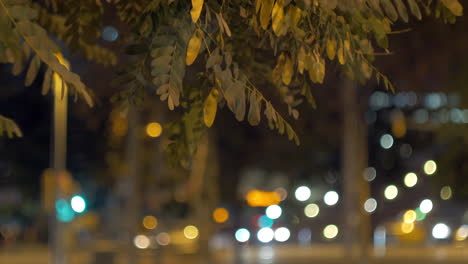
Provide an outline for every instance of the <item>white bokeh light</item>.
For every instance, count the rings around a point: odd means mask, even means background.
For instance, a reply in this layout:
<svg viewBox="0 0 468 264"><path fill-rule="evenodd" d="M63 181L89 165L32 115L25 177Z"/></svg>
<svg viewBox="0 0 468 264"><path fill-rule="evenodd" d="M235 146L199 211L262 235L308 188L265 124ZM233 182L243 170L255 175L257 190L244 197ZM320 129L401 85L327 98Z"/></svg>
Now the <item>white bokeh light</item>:
<svg viewBox="0 0 468 264"><path fill-rule="evenodd" d="M266 216L270 218L271 219L277 219L281 216L282 212L282 210L280 206L278 205L270 205L272 206L268 206L266 210Z"/></svg>
<svg viewBox="0 0 468 264"><path fill-rule="evenodd" d="M81 213L85 211L86 207L86 203L84 199L81 196L77 195L71 198L71 206L74 212Z"/></svg>
<svg viewBox="0 0 468 264"><path fill-rule="evenodd" d="M432 236L436 239L445 239L449 237L451 232L450 228L445 224L443 223L439 223L435 225L432 230Z"/></svg>
<svg viewBox="0 0 468 264"><path fill-rule="evenodd" d="M247 229L243 228L239 228L235 233L235 239L239 242L243 243L248 241L250 238L250 233Z"/></svg>
<svg viewBox="0 0 468 264"><path fill-rule="evenodd" d="M147 236L143 235L138 235L134 238L134 242L133 240L135 246L140 249L145 249L149 247L150 245L150 240Z"/></svg>
<svg viewBox="0 0 468 264"><path fill-rule="evenodd" d="M279 227L281 228L276 229L274 233L274 239L279 242L283 242L287 241L290 237L290 232L288 228L284 227Z"/></svg>
<svg viewBox="0 0 468 264"><path fill-rule="evenodd" d="M328 239L332 239L336 237L337 236L339 231L337 226L335 225L328 225L324 228L323 233L324 237Z"/></svg>
<svg viewBox="0 0 468 264"><path fill-rule="evenodd" d="M313 203L310 203L312 204L308 204L304 209L304 212L307 217L311 218L316 217L319 213L320 209L319 206Z"/></svg>
<svg viewBox="0 0 468 264"><path fill-rule="evenodd" d="M435 173L437 169L437 165L434 160L430 160L426 161L423 168L425 173L428 175L431 175Z"/></svg>
<svg viewBox="0 0 468 264"><path fill-rule="evenodd" d="M264 243L268 243L272 241L274 237L274 231L270 228L261 228L257 233L257 237L260 242Z"/></svg>
<svg viewBox="0 0 468 264"><path fill-rule="evenodd" d="M381 136L380 140L380 144L382 148L386 149L390 149L393 145L394 141L393 137L389 134L385 134Z"/></svg>
<svg viewBox="0 0 468 264"><path fill-rule="evenodd" d="M366 200L364 204L364 210L369 213L373 213L376 209L377 207L377 203L376 199L372 198L370 198Z"/></svg>
<svg viewBox="0 0 468 264"><path fill-rule="evenodd" d="M311 195L311 189L306 186L301 186L297 188L295 192L295 196L298 201L305 201L309 199Z"/></svg>
<svg viewBox="0 0 468 264"><path fill-rule="evenodd" d="M327 205L331 206L335 205L338 201L339 200L339 196L337 192L333 191L328 191L324 196L324 201Z"/></svg>
<svg viewBox="0 0 468 264"><path fill-rule="evenodd" d="M385 188L384 193L385 198L389 200L392 200L396 198L398 194L398 188L394 185L390 185Z"/></svg>
<svg viewBox="0 0 468 264"><path fill-rule="evenodd" d="M418 180L418 178L416 174L412 172L408 173L407 173L404 178L404 182L405 186L409 188L413 187L417 184Z"/></svg>
<svg viewBox="0 0 468 264"><path fill-rule="evenodd" d="M419 207L421 212L426 214L430 212L433 208L433 204L431 200L429 199L424 199L420 204L420 206Z"/></svg>

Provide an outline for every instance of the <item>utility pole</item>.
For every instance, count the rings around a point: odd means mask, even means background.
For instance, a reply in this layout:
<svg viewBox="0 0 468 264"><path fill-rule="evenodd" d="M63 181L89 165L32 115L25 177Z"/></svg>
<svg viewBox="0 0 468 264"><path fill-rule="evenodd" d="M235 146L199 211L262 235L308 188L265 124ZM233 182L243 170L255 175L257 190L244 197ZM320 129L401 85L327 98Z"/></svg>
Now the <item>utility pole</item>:
<svg viewBox="0 0 468 264"><path fill-rule="evenodd" d="M353 263L367 263L369 258L368 254L370 241L370 222L368 214L364 210L363 205L365 200L369 198L369 184L364 180L363 173L367 165L368 159L367 132L366 125L364 119L364 111L359 101L359 87L351 81L347 79L343 81L343 113L342 118L343 130L342 172L344 179L344 200L345 226L344 230L345 238L345 257Z"/></svg>

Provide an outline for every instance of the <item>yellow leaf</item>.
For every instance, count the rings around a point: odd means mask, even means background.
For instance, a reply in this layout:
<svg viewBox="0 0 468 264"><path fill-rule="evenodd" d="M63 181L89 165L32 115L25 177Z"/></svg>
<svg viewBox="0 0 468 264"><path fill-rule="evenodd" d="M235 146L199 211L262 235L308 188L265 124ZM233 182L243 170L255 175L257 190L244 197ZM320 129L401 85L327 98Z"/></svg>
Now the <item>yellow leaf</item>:
<svg viewBox="0 0 468 264"><path fill-rule="evenodd" d="M344 42L344 45L346 52L350 52L350 42L347 38Z"/></svg>
<svg viewBox="0 0 468 264"><path fill-rule="evenodd" d="M197 29L194 33L190 40L188 44L186 58L186 65L191 65L196 59L200 50L202 42L203 34L203 32L199 29Z"/></svg>
<svg viewBox="0 0 468 264"><path fill-rule="evenodd" d="M272 15L272 28L275 34L275 35L279 36L283 35L281 33L282 25L284 21L284 12L282 2L281 0L278 0L275 4L273 8Z"/></svg>
<svg viewBox="0 0 468 264"><path fill-rule="evenodd" d="M291 82L293 74L293 64L291 58L288 56L286 56L282 73L282 80L285 85L289 85Z"/></svg>
<svg viewBox="0 0 468 264"><path fill-rule="evenodd" d="M458 0L442 0L442 3L456 16L462 16L463 14L463 8L461 4L460 4Z"/></svg>
<svg viewBox="0 0 468 264"><path fill-rule="evenodd" d="M258 14L260 10L262 2L262 0L256 0L256 4L255 9L256 14Z"/></svg>
<svg viewBox="0 0 468 264"><path fill-rule="evenodd" d="M217 89L213 88L210 93L206 99L204 103L203 114L204 112L204 122L207 127L211 127L213 124L216 116L217 110L217 101L219 93Z"/></svg>
<svg viewBox="0 0 468 264"><path fill-rule="evenodd" d="M297 55L298 69L299 73L303 74L303 73L305 66L305 61L306 55L305 50L303 46L301 46Z"/></svg>
<svg viewBox="0 0 468 264"><path fill-rule="evenodd" d="M334 60L334 59L336 55L336 49L337 43L335 39L328 39L327 41L326 52L327 50L327 55L330 60Z"/></svg>
<svg viewBox="0 0 468 264"><path fill-rule="evenodd" d="M272 11L274 3L274 0L262 0L262 2L260 14L260 21L261 27L265 30L267 30L269 24Z"/></svg>
<svg viewBox="0 0 468 264"><path fill-rule="evenodd" d="M368 64L367 62L363 61L361 65L361 71L365 77L366 79L370 79L370 78L372 75L372 69Z"/></svg>
<svg viewBox="0 0 468 264"><path fill-rule="evenodd" d="M344 51L343 46L340 46L338 50L338 55L337 53L339 62L341 65L345 64L346 61L345 60Z"/></svg>
<svg viewBox="0 0 468 264"><path fill-rule="evenodd" d="M291 28L295 29L297 26L300 20L301 16L301 9L295 6L291 6L288 11L287 14L287 16L290 20L290 24Z"/></svg>
<svg viewBox="0 0 468 264"><path fill-rule="evenodd" d="M192 0L192 8L190 12L193 23L196 23L198 20L201 14L202 8L203 8L204 0Z"/></svg>

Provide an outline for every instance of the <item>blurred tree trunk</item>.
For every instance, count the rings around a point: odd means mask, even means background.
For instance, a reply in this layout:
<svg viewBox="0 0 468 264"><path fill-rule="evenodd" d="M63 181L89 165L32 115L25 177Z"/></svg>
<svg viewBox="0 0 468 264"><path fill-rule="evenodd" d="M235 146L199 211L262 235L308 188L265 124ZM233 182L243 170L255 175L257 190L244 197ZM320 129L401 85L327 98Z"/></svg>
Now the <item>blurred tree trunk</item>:
<svg viewBox="0 0 468 264"><path fill-rule="evenodd" d="M343 231L345 242L345 257L355 263L368 263L368 257L370 237L370 224L369 217L363 209L363 205L365 201L369 196L369 188L368 184L363 177L363 172L367 165L368 160L367 133L367 128L364 119L364 112L366 105L360 104L359 95L359 87L354 83L346 79L343 82L343 131L342 172L344 180L344 199L345 227Z"/></svg>

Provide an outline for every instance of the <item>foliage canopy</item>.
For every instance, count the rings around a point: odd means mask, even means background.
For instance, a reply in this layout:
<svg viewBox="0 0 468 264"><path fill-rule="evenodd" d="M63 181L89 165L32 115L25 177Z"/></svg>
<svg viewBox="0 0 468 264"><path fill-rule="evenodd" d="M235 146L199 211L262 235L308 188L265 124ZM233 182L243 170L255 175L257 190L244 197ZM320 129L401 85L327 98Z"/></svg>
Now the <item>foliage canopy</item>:
<svg viewBox="0 0 468 264"><path fill-rule="evenodd" d="M18 75L27 67L25 85L31 85L39 72L41 65L45 65L44 95L56 81L70 87L76 97L81 97L92 107L93 101L89 91L78 75L72 72L63 62L62 53L55 40L62 40L71 51L80 52L88 60L107 65L117 65L117 57L113 52L96 44L100 35L105 10L110 10L130 29L123 33L126 46L125 53L133 57L132 63L120 67L112 84L119 90L112 99L124 106L141 105L148 91L154 91L167 105L168 109L180 113L179 118L166 125L171 141L167 149L172 159L187 165L201 137L215 120L218 107L227 107L240 122L245 119L253 126L258 125L264 115L269 126L299 145L299 138L291 125L264 94L265 90L278 94L287 107L289 117L299 119L297 106L305 100L315 107L316 103L310 87L323 82L331 64L335 64L350 79L361 82L374 78L388 89L393 90L393 86L387 77L372 65L376 56L389 53L388 40L396 23L407 23L412 19L420 20L425 16L433 16L447 23L454 23L457 16L462 16L463 9L458 0L190 0L80 0L47 0L41 1L19 0L0 0L0 62L13 64L12 73ZM13 124L7 119L0 119L5 124Z"/></svg>

